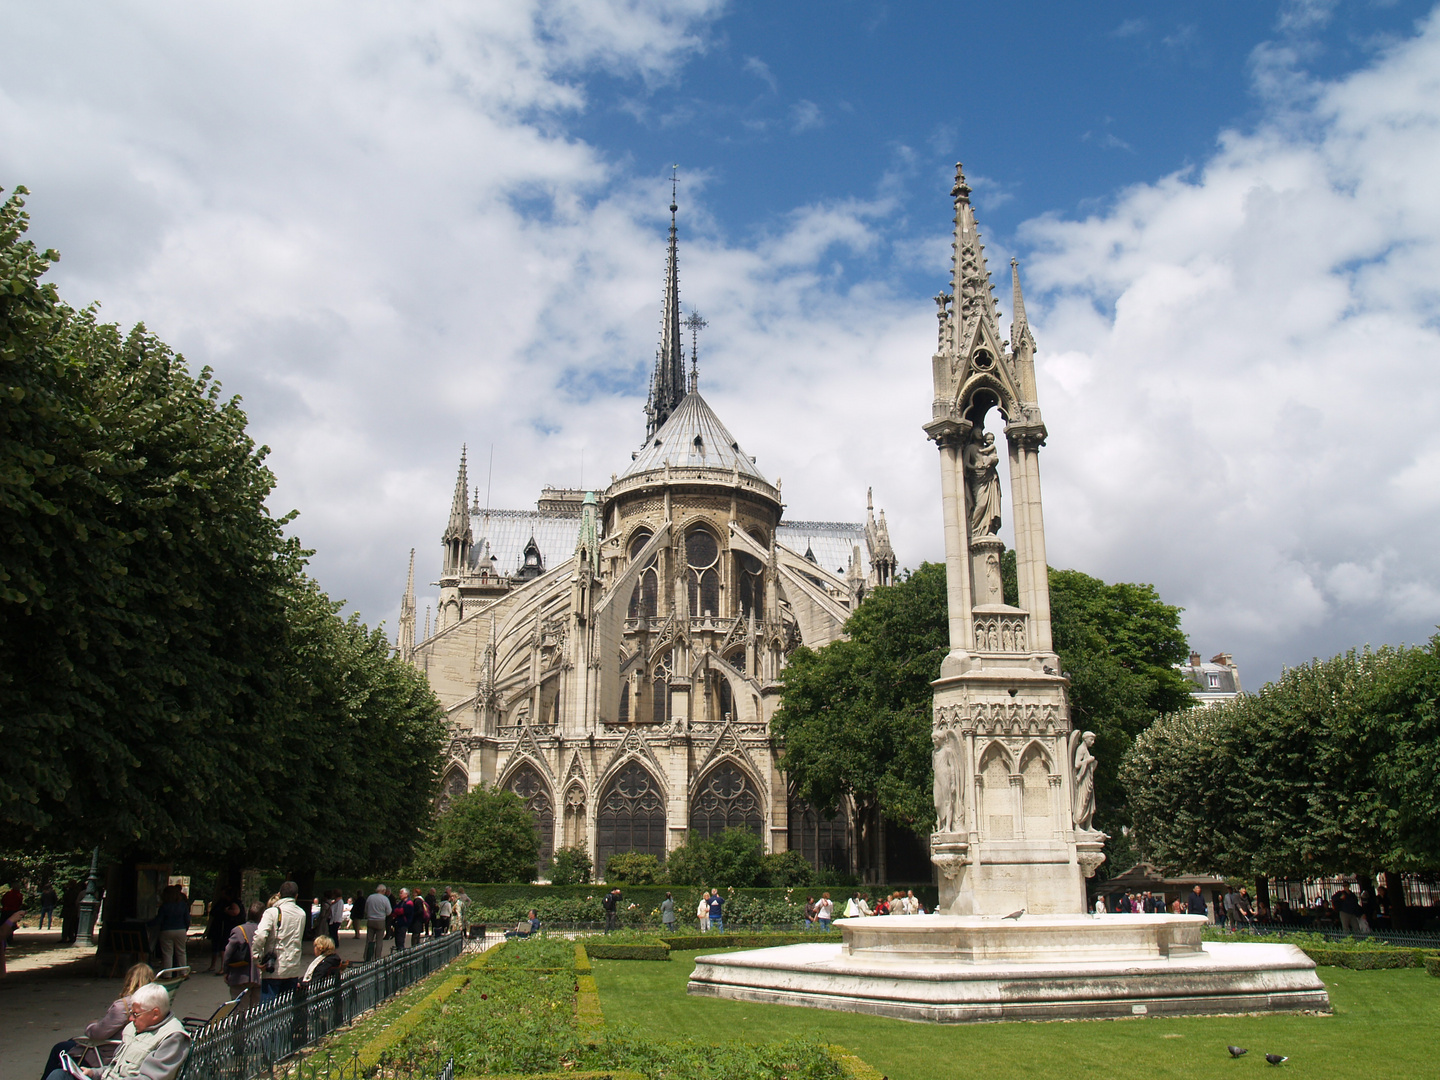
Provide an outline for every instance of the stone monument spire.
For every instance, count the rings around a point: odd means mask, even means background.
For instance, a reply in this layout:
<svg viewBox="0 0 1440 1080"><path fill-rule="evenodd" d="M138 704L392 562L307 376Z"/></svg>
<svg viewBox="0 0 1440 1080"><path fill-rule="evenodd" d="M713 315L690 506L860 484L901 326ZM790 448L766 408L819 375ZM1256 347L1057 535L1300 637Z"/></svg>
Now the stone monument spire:
<svg viewBox="0 0 1440 1080"><path fill-rule="evenodd" d="M672 176L672 200L670 207L672 218L669 231L666 279L662 309L661 339L651 383L650 395L646 406L647 424L647 441L661 427L685 395L686 391L678 280L677 209L675 178Z"/></svg>
<svg viewBox="0 0 1440 1080"><path fill-rule="evenodd" d="M1012 267L1015 314L1012 342L1003 342L980 235L961 166L956 165L952 293L937 297L941 332L932 363L934 386L931 421L924 428L940 452L950 646L935 687L933 731L937 825L931 854L941 872L941 912L958 915L1003 914L1022 908L1034 914L1079 913L1086 906L1084 881L1103 860L1104 835L1093 830L1093 739L1071 730L1066 681L1052 646L1038 455L1047 435L1038 404L1034 372L1035 343L1027 324L1017 265ZM1007 513L1014 532L1017 595L1006 597L1000 571L1005 545L998 532ZM1002 499L998 436L1003 430L1009 477L1008 509Z"/></svg>

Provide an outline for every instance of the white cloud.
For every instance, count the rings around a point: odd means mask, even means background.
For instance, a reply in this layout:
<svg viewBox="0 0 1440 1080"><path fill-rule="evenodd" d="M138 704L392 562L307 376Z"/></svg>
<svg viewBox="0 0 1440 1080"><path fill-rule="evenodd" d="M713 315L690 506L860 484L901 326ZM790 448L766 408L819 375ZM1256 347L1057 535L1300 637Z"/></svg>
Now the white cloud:
<svg viewBox="0 0 1440 1080"><path fill-rule="evenodd" d="M1034 289L1048 427L1047 518L1052 559L1110 577L1149 577L1165 597L1188 608L1186 625L1201 652L1224 649L1256 663L1252 684L1276 675L1280 666L1366 641L1424 640L1439 620L1440 551L1432 541L1440 522L1432 481L1440 455L1440 385L1434 377L1440 346L1440 207L1432 191L1440 156L1440 20L1431 18L1417 38L1380 57L1371 68L1332 84L1306 83L1303 96L1287 95L1254 133L1228 132L1204 166L1123 192L1107 211L1077 222L1048 217L1029 224L1023 237L1037 249L1025 268Z"/></svg>
<svg viewBox="0 0 1440 1080"><path fill-rule="evenodd" d="M816 103L806 99L802 99L791 106L790 112L792 132L796 133L820 128L824 126L824 119L822 111Z"/></svg>
<svg viewBox="0 0 1440 1080"><path fill-rule="evenodd" d="M245 395L256 435L274 447L278 510L296 506L322 584L373 620L394 615L409 547L433 571L460 442L471 444L472 482L482 484L494 444L493 504L529 506L544 482L595 482L624 467L641 430L640 400L656 340L669 186L569 134L597 68L651 86L671 80L705 43L718 2L484 3L183 6L137 2L96 7L62 3L16 8L0 41L0 182L32 187L33 238L66 253L55 277L69 300L103 299L107 317L146 323ZM1440 166L1440 30L1432 19L1420 34L1339 83L1313 84L1280 47L1256 57L1267 120L1251 133L1229 133L1196 169L1132 189L1086 220L1037 219L1021 233L1050 439L1044 463L1051 561L1113 579L1152 580L1185 614L1197 649L1234 652L1253 686L1290 664L1362 641L1422 640L1439 617L1440 385L1436 383L1440 208L1431 189ZM918 428L928 414L934 304L833 266L837 253L860 254L883 275L933 264L933 290L944 286L948 207L905 206L888 172L871 195L806 203L744 242L726 239L706 215L703 171L687 169L682 197L681 295L711 320L701 344L701 388L769 478L782 477L792 517L855 519L872 483L906 565L941 556L936 457ZM934 227L917 239L903 220L924 216ZM991 237L992 267L1004 267L1003 240Z"/></svg>

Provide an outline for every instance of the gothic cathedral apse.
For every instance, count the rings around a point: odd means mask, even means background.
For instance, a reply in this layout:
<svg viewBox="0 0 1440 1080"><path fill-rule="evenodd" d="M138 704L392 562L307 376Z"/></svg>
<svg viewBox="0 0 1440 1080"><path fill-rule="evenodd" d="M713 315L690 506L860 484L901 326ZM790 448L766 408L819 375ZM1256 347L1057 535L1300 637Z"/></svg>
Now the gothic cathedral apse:
<svg viewBox="0 0 1440 1080"><path fill-rule="evenodd" d="M846 812L829 821L792 798L771 750L770 719L779 705L778 676L797 645L820 647L838 638L846 618L870 589L891 584L897 567L883 512L858 523L785 520L779 485L770 483L698 391L696 334L706 323L695 313L681 320L676 222L672 199L660 341L639 446L604 491L545 488L533 511L484 508L470 486L463 452L443 542L439 605L417 640L412 555L398 643L401 654L425 673L448 714L450 737L440 803L481 783L515 791L533 811L542 841L540 877L554 849L567 845L587 848L600 873L611 854L633 851L664 857L693 830L703 836L737 825L759 833L767 851L800 850L815 866L854 871L854 840ZM685 371L684 330L691 330L690 371Z"/></svg>

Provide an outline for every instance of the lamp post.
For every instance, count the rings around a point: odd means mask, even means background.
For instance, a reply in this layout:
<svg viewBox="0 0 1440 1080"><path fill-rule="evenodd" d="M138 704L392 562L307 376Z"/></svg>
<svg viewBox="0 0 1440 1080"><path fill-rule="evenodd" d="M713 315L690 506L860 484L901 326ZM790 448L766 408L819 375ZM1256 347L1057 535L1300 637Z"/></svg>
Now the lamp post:
<svg viewBox="0 0 1440 1080"><path fill-rule="evenodd" d="M78 905L79 914L77 932L77 944L92 947L96 944L94 934L100 901L99 895L98 860L99 851L98 846L92 851L92 861L86 886L86 891Z"/></svg>

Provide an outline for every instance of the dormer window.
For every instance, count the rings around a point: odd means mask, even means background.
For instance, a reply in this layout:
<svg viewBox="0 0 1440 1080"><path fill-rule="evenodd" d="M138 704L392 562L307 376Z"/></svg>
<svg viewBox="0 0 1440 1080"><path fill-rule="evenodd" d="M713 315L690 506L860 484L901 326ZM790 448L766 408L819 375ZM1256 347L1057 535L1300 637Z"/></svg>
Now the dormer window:
<svg viewBox="0 0 1440 1080"><path fill-rule="evenodd" d="M1219 673L1211 672L1207 674L1207 684L1210 689L1219 689L1220 685Z"/></svg>

